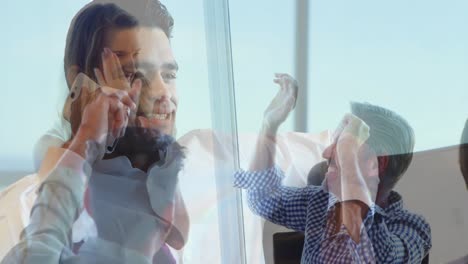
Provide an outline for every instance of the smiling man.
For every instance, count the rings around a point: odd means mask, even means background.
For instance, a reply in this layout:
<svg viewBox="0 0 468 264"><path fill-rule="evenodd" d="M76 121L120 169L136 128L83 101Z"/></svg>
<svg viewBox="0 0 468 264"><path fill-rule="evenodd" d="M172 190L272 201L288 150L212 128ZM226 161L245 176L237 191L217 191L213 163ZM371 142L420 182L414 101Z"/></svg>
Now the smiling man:
<svg viewBox="0 0 468 264"><path fill-rule="evenodd" d="M169 40L173 21L165 7L158 0L145 0L117 1L94 1L82 9L73 20L68 34L64 61L71 103L69 111L64 111L65 116L70 122L71 138L58 148L49 148L38 174L43 180L35 203L31 211L30 223L22 233L20 241L7 255L1 263L174 263L173 259L162 253L166 243L176 249L182 248L187 241L189 221L183 200L177 186L179 172L182 166L184 156L182 148L174 141L177 100L175 80L178 67L173 56ZM73 223L84 210L88 211L96 225L97 237L87 237L79 249L72 247ZM94 92L87 87L71 87L82 76L88 76L100 85ZM116 148L109 151L109 141Z"/></svg>
<svg viewBox="0 0 468 264"><path fill-rule="evenodd" d="M304 233L305 239L301 263L420 263L427 254L431 246L430 226L421 216L413 214L403 208L402 197L392 189L411 163L414 142L413 130L402 117L384 108L364 103L351 103L351 114L345 115L334 135L332 142L323 152L323 156L327 161L325 172L325 180L321 186L308 186L303 188L287 187L281 184L284 174L275 164L276 132L294 107L298 88L295 80L285 74L278 74L274 81L280 85L280 90L265 112L262 130L258 139L255 157L248 171L240 171L235 174L235 186L247 189L249 206L255 213L272 222Z"/></svg>

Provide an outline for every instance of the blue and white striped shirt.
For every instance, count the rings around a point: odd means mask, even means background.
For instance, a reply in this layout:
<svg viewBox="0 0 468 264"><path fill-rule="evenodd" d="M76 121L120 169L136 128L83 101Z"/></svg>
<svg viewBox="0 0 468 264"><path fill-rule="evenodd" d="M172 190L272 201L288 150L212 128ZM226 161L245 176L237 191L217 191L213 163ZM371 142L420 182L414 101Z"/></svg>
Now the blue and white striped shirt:
<svg viewBox="0 0 468 264"><path fill-rule="evenodd" d="M356 243L351 238L344 226L337 228L335 224L335 213L334 209L338 202L336 198L321 187L315 186L309 186L301 188L281 186L281 182L284 175L280 169L274 167L264 171L238 171L235 175L235 187L248 189L248 202L250 207L255 213L276 224L298 231L304 232L305 238L301 263L420 263L431 247L431 233L429 224L420 216L409 212L403 208L403 202L401 196L393 191L388 198L388 205L384 210L376 205L372 205L362 224L360 242Z"/></svg>

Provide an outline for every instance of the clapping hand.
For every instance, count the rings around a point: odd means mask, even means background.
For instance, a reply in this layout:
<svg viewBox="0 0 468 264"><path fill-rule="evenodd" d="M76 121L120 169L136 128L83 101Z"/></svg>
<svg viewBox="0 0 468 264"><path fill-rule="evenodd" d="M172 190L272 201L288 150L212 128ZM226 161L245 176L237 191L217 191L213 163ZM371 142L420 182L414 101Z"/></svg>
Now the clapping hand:
<svg viewBox="0 0 468 264"><path fill-rule="evenodd" d="M296 102L298 91L298 85L296 80L287 74L275 74L274 82L280 85L280 89L267 108L264 113L264 124L263 124L265 131L274 134L282 123L286 120L290 112L294 109Z"/></svg>

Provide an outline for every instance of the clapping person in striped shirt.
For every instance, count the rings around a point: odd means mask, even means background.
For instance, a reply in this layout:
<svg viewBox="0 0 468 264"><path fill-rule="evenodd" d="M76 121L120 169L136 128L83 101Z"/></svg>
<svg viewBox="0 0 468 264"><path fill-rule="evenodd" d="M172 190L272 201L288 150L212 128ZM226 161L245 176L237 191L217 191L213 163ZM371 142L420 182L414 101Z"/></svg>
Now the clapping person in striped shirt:
<svg viewBox="0 0 468 264"><path fill-rule="evenodd" d="M423 217L412 213L403 208L402 197L392 189L410 165L414 144L414 134L412 129L402 117L387 109L366 103L351 103L351 113L345 115L335 132L331 144L323 151L323 158L327 160L327 167L324 180L321 186L309 186L301 188L283 186L281 182L285 174L275 164L275 140L278 129L294 108L298 90L298 86L295 80L287 74L277 74L274 80L281 88L266 110L253 161L247 171L241 170L235 173L235 186L248 190L248 200L251 210L267 220L294 230L304 232L305 240L301 263L421 263L431 247L431 237L430 226Z"/></svg>

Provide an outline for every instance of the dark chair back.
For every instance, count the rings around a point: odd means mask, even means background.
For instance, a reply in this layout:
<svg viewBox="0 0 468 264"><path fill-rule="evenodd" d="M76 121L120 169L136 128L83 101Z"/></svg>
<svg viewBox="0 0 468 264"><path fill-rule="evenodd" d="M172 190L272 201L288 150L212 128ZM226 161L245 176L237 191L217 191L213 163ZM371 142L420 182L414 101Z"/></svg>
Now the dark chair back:
<svg viewBox="0 0 468 264"><path fill-rule="evenodd" d="M300 264L303 249L304 245L304 234L301 232L283 232L279 233L275 233L273 236L273 244L274 264ZM421 264L429 264L429 254L422 260Z"/></svg>

